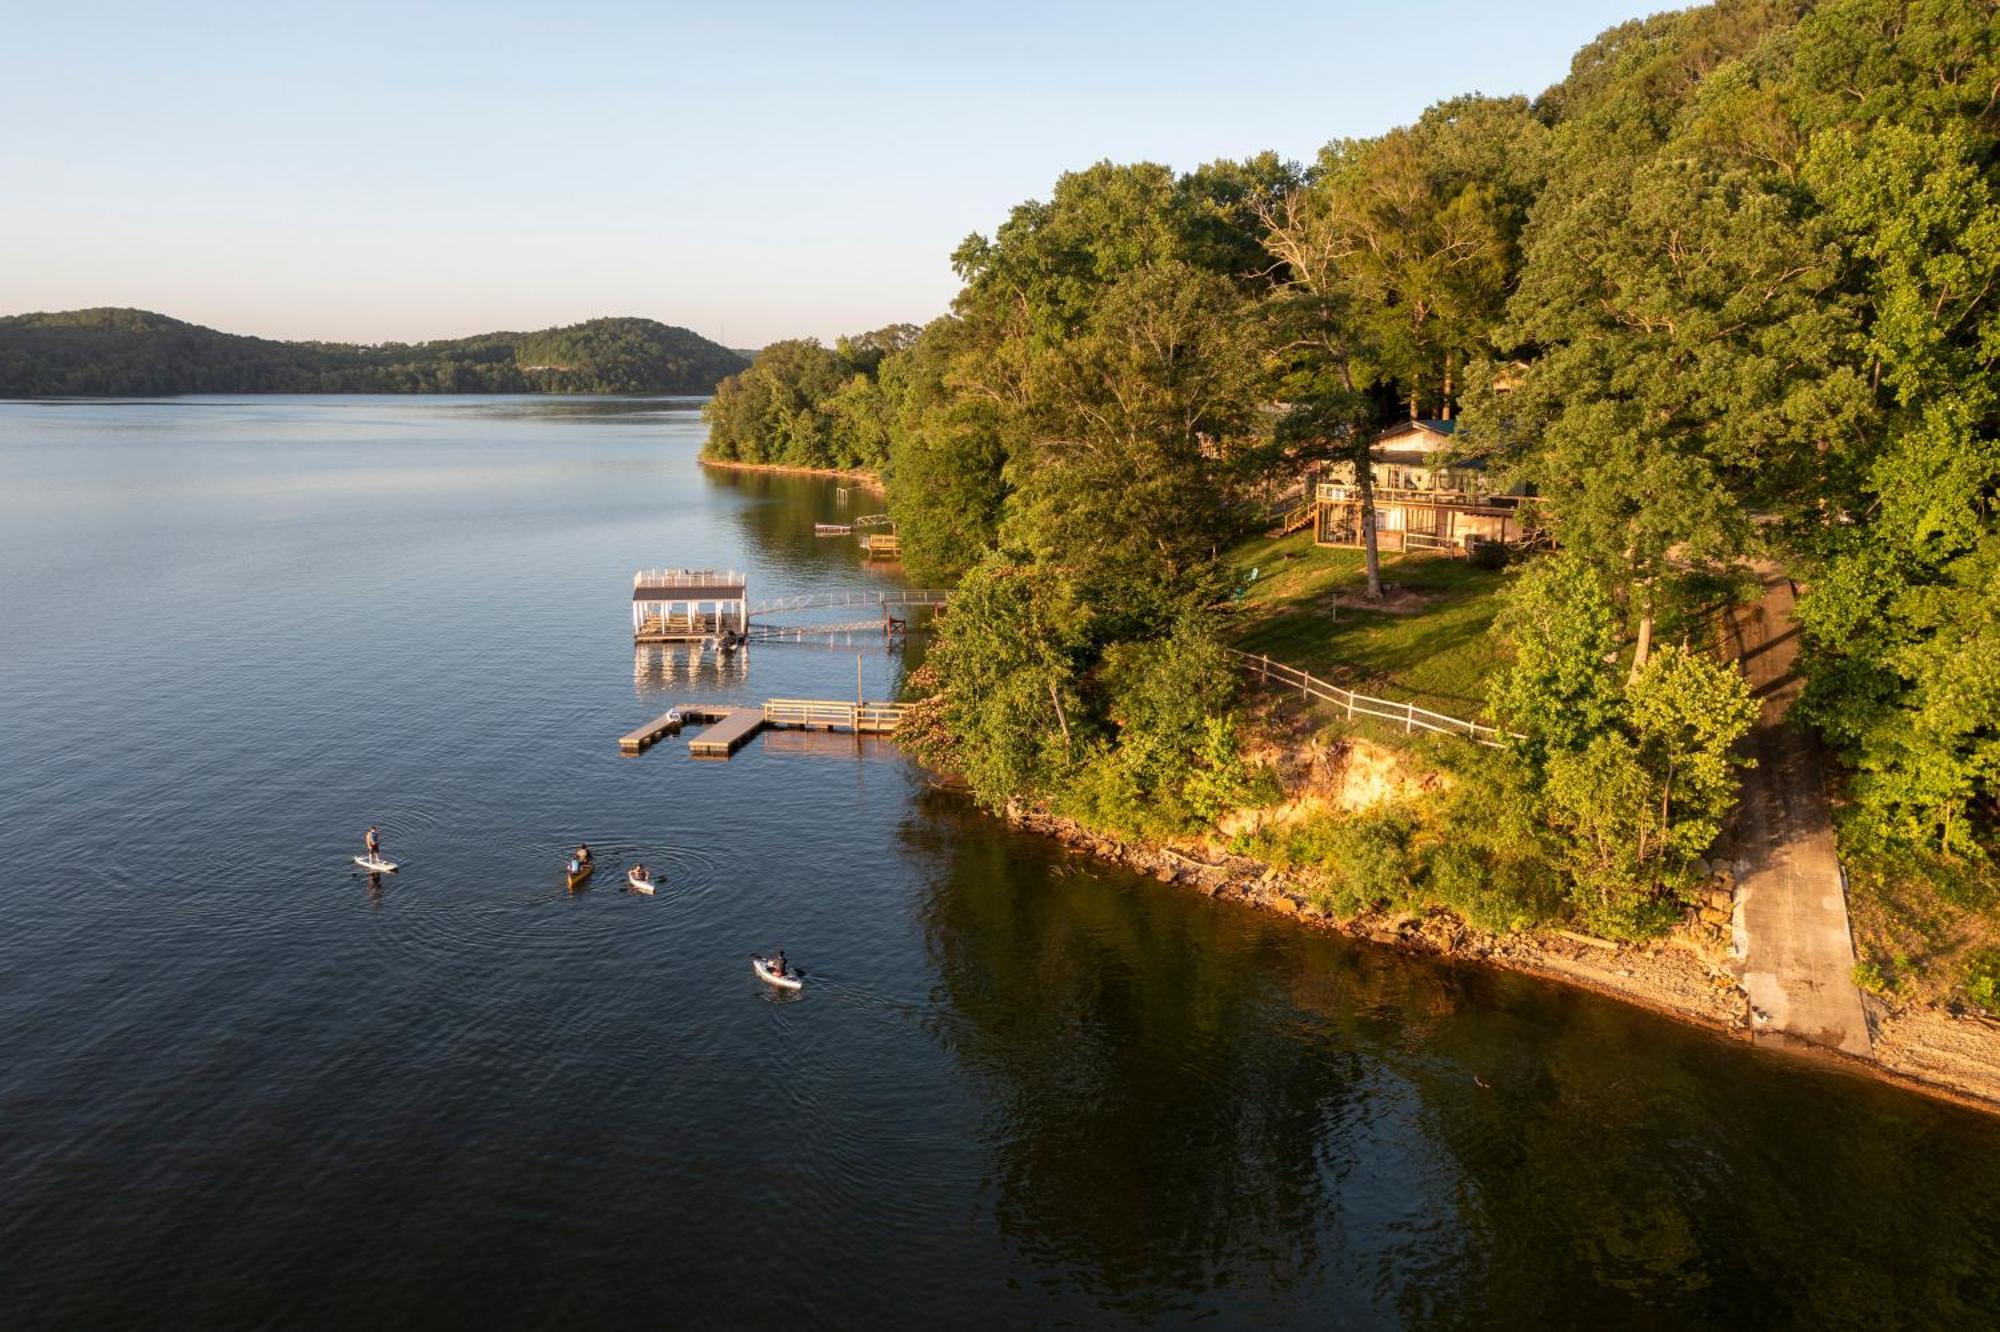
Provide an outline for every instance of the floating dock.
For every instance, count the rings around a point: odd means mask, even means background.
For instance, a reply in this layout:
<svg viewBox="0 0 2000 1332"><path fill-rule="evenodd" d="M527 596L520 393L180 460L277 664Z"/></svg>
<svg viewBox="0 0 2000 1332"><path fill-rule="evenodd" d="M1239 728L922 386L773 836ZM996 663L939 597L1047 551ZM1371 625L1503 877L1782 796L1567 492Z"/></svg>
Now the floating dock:
<svg viewBox="0 0 2000 1332"><path fill-rule="evenodd" d="M672 710L621 737L618 744L622 753L636 754L665 736L679 733L684 721L684 715Z"/></svg>
<svg viewBox="0 0 2000 1332"><path fill-rule="evenodd" d="M620 752L636 755L665 736L677 734L687 723L704 724L720 721L731 712L747 710L723 707L705 707L697 705L687 705L674 708L619 738ZM746 709L754 713L756 709Z"/></svg>
<svg viewBox="0 0 2000 1332"><path fill-rule="evenodd" d="M690 739L688 748L691 755L698 757L726 758L732 755L758 733L766 724L763 712L754 708L730 708L721 710L721 716L706 728L703 733Z"/></svg>
<svg viewBox="0 0 2000 1332"><path fill-rule="evenodd" d="M703 724L704 732L689 739L689 753L695 757L728 758L764 729L827 731L844 731L859 735L890 735L900 726L907 706L899 703L782 699L768 701L760 707L683 705L626 734L618 740L621 752L635 755L665 736L678 733L684 724Z"/></svg>

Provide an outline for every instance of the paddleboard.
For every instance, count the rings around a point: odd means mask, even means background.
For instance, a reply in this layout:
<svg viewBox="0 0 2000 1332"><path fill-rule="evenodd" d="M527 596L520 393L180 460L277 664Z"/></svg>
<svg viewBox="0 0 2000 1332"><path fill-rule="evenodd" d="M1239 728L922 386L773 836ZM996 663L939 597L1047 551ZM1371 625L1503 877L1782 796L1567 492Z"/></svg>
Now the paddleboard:
<svg viewBox="0 0 2000 1332"><path fill-rule="evenodd" d="M650 879L641 879L636 877L629 870L627 876L628 885L636 891L650 895L654 893L657 881Z"/></svg>
<svg viewBox="0 0 2000 1332"><path fill-rule="evenodd" d="M399 867L397 863L384 860L374 859L364 856L355 856L352 861L357 865L371 872L386 872L393 873L397 871Z"/></svg>
<svg viewBox="0 0 2000 1332"><path fill-rule="evenodd" d="M780 976L771 971L763 957L752 954L751 959L754 971L764 982L779 988L796 991L802 990L803 980L795 974Z"/></svg>

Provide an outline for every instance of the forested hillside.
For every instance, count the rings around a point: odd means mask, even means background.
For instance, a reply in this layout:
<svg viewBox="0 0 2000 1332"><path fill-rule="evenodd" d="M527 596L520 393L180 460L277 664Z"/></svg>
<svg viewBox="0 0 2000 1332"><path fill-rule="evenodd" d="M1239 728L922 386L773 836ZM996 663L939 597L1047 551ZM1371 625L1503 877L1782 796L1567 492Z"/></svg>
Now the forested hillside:
<svg viewBox="0 0 2000 1332"><path fill-rule="evenodd" d="M1759 557L1778 561L1801 586L1808 716L1841 758L1844 846L1964 885L1989 884L2000 792L2000 177L2000 23L1993 0L1730 0L1617 26L1576 55L1569 78L1535 99L1464 96L1379 139L1333 141L1306 165L1262 155L1179 174L1162 165L1104 163L1070 174L953 255L964 284L951 312L877 360L800 344L723 387L712 410L716 455L882 469L913 574L964 581L925 681L937 697L918 744L993 802L1038 798L1100 825L1194 828L1244 791L1227 670L1212 646L1229 600L1217 554L1240 532L1254 491L1316 459L1348 459L1369 474L1363 440L1396 415L1458 415L1457 447L1511 481L1532 481L1553 519L1557 549L1513 573L1491 713L1528 737L1476 773L1484 803L1341 833L1417 894L1473 880L1532 915L1556 911L1606 933L1647 933L1675 915L1691 869L1735 797L1730 742L1750 721L1741 677L1710 654L1706 616ZM1991 909L1991 887L1964 886L1951 909Z"/></svg>
<svg viewBox="0 0 2000 1332"><path fill-rule="evenodd" d="M106 309L0 317L0 397L272 392L517 393L709 393L722 378L744 368L745 358L684 329L636 318L603 319L532 333L505 332L416 344L359 345L278 341L228 334L142 310Z"/></svg>

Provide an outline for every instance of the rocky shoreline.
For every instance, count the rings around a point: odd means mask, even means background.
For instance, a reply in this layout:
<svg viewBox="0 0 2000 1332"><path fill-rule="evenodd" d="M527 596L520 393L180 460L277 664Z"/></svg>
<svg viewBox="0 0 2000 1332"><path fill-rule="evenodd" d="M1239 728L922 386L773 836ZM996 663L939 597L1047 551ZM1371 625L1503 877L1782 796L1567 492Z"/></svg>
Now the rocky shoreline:
<svg viewBox="0 0 2000 1332"><path fill-rule="evenodd" d="M1339 920L1318 909L1303 885L1265 862L1197 847L1121 841L1037 808L1015 805L1005 813L1010 823L1077 851L1173 885L1290 917L1300 924L1419 954L1489 965L1594 991L1738 1039L1757 1042L1750 1007L1732 963L1729 869L1719 869L1701 905L1667 938L1633 946L1559 930L1500 935L1473 929L1449 910L1374 912ZM1809 1052L1850 1070L1991 1113L2000 1113L2000 1021L1927 1009L1893 1010L1871 1001L1869 1017L1875 1036L1874 1057L1865 1061L1812 1047Z"/></svg>

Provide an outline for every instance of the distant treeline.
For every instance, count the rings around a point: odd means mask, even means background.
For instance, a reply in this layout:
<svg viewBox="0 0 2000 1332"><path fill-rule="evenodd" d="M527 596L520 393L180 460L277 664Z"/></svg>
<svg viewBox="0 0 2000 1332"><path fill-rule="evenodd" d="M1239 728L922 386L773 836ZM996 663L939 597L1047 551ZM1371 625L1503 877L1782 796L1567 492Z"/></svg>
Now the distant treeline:
<svg viewBox="0 0 2000 1332"><path fill-rule="evenodd" d="M134 309L104 308L0 318L0 396L145 396L193 393L709 393L722 378L745 368L746 357L683 329L640 318L605 318L531 333L500 332L415 344L358 345L320 342L287 342L224 333L158 314Z"/></svg>

